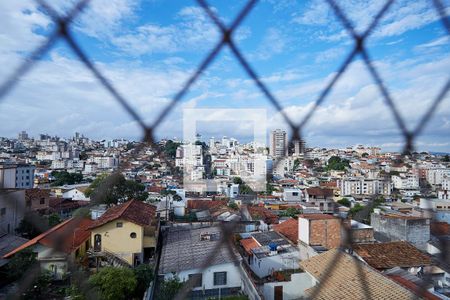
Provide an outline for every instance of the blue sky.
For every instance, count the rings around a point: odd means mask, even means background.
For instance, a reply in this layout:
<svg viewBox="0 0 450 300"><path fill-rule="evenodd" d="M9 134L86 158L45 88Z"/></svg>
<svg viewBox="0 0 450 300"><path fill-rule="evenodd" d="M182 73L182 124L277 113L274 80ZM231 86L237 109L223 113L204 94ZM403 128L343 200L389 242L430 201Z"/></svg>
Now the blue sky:
<svg viewBox="0 0 450 300"><path fill-rule="evenodd" d="M80 45L143 118L150 124L163 109L219 38L219 32L194 1L92 0L91 4L72 26L72 31ZM235 33L234 38L239 48L293 120L300 121L352 48L352 41L325 1L261 0ZM139 128L73 55L63 42L59 44L40 62L0 104L3 119L0 136L14 136L22 129L34 135L45 133L71 136L76 130L94 138L141 138ZM402 114L410 126L415 124L450 75L450 41L445 34L430 1L396 1L367 42L375 65L385 80ZM376 86L358 56L324 103L307 125L303 133L310 146L339 147L356 144L378 145L390 150L400 149L402 141L391 114L387 109ZM219 133L247 140L251 125L244 121L241 127L221 119L220 108L246 109L253 108L266 108L268 129L287 128L282 119L242 70L226 47L185 97L157 130L158 137L181 137L183 108L216 108L219 112L213 116L205 116L201 131L204 136ZM24 55L42 42L54 26L48 16L31 0L1 2L0 11L0 78L4 78L23 60ZM416 142L420 150L450 151L450 100L448 95L422 136ZM339 1L358 31L362 32L385 1ZM211 1L210 5L225 23L230 23L245 3L241 1ZM66 12L74 2L58 0L50 2L60 12ZM449 14L450 1L444 1ZM211 133L205 124L211 122Z"/></svg>

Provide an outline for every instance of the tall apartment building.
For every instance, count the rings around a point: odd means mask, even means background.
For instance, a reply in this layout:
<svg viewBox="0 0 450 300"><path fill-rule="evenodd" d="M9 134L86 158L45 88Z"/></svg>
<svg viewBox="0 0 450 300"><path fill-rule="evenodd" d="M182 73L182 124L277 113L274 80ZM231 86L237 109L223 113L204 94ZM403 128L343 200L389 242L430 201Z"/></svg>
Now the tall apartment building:
<svg viewBox="0 0 450 300"><path fill-rule="evenodd" d="M378 194L385 195L390 195L392 187L391 188L391 183L389 180L377 179L369 179L361 177L349 177L338 180L338 184L340 191L341 196L350 195L374 195Z"/></svg>
<svg viewBox="0 0 450 300"><path fill-rule="evenodd" d="M294 156L298 156L304 154L306 149L306 144L304 140L302 139L298 140L294 140L289 146L289 154L291 154Z"/></svg>
<svg viewBox="0 0 450 300"><path fill-rule="evenodd" d="M270 135L270 155L273 157L283 157L288 156L288 140L286 131L285 131L279 129L272 131Z"/></svg>
<svg viewBox="0 0 450 300"><path fill-rule="evenodd" d="M2 164L0 167L0 188L5 189L11 188L15 188L26 189L33 188L34 180L34 173L35 167L31 165L23 164Z"/></svg>

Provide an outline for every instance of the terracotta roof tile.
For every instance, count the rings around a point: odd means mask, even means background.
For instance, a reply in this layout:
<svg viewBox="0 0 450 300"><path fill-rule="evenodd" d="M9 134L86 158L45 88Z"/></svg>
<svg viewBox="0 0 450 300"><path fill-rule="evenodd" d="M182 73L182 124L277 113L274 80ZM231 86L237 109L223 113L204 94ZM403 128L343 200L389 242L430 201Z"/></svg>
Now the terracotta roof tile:
<svg viewBox="0 0 450 300"><path fill-rule="evenodd" d="M431 234L432 234L436 236L450 235L450 224L449 224L445 222L433 222L430 224L430 228Z"/></svg>
<svg viewBox="0 0 450 300"><path fill-rule="evenodd" d="M255 206L247 206L248 210L251 216L254 220L260 219L264 221L265 223L270 224L277 224L279 220L278 221L278 216L276 215L271 211L263 207Z"/></svg>
<svg viewBox="0 0 450 300"><path fill-rule="evenodd" d="M255 239L251 237L252 238L248 238L240 240L240 244L242 245L248 254L251 254L252 252L251 250L255 248L257 248L261 246Z"/></svg>
<svg viewBox="0 0 450 300"><path fill-rule="evenodd" d="M289 239L292 243L297 244L298 240L298 220L292 218L288 220L276 225L274 225L273 229L284 236Z"/></svg>
<svg viewBox="0 0 450 300"><path fill-rule="evenodd" d="M363 244L358 244L353 246L353 250L365 261L374 268L379 269L389 269L395 267L403 267L401 268L431 265L431 259L429 256L405 241L396 241L394 242Z"/></svg>
<svg viewBox="0 0 450 300"><path fill-rule="evenodd" d="M5 254L3 258L7 258L24 249L37 244L41 244L48 247L57 248L53 246L57 245L59 250L70 253L76 249L90 237L91 232L89 228L93 221L89 219L83 219L71 218L65 221L64 221L25 243L7 254Z"/></svg>
<svg viewBox="0 0 450 300"><path fill-rule="evenodd" d="M202 209L200 210L209 209L215 209L219 208L223 206L226 206L227 202L226 200L187 200L187 208L190 209Z"/></svg>
<svg viewBox="0 0 450 300"><path fill-rule="evenodd" d="M313 187L311 188L307 188L306 190L309 196L319 196L328 197L332 197L334 196L334 192L333 190L328 188Z"/></svg>
<svg viewBox="0 0 450 300"><path fill-rule="evenodd" d="M430 292L425 289L424 291L421 286L419 286L413 282L402 277L403 276L395 275L388 275L389 277L398 283L414 293L418 296L422 297L423 299L430 300L440 300L441 298L436 296Z"/></svg>
<svg viewBox="0 0 450 300"><path fill-rule="evenodd" d="M95 220L91 227L94 228L100 226L117 219L123 219L134 223L142 226L151 225L152 220L154 220L156 212L156 208L153 206L137 200L131 200L122 204L114 206L108 209L99 219Z"/></svg>
<svg viewBox="0 0 450 300"><path fill-rule="evenodd" d="M405 288L395 282L384 276L379 272L366 265L350 255L337 249L333 249L326 252L300 262L300 266L320 282L322 281L315 299L349 299L353 300L366 299L366 293L370 294L371 298L376 299L412 299L416 296ZM326 281L323 281L324 276L328 275L330 265L334 265L332 272ZM305 291L308 297L312 295L316 286ZM361 281L361 272L365 277L365 281Z"/></svg>

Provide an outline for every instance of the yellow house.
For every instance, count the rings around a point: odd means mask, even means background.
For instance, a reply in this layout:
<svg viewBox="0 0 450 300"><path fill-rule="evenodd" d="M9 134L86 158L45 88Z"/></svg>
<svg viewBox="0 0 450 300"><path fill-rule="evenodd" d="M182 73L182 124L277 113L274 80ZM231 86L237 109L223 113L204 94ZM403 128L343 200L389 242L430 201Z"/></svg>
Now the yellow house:
<svg viewBox="0 0 450 300"><path fill-rule="evenodd" d="M115 206L107 210L99 219L95 220L91 227L91 241L94 253L96 252L99 256L103 255L107 257L112 255L133 266L146 262L154 257L156 245L156 235L158 228L158 223L155 217L157 209L153 206L137 200L131 200L120 205Z"/></svg>

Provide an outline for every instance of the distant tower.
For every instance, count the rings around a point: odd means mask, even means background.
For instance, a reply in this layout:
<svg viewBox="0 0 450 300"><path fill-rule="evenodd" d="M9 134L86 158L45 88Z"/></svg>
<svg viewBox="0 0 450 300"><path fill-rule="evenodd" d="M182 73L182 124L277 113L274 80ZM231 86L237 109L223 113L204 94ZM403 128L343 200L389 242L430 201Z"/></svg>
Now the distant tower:
<svg viewBox="0 0 450 300"><path fill-rule="evenodd" d="M290 148L289 152L294 156L298 156L304 154L306 149L306 144L304 140L302 139L298 140L294 140L290 146Z"/></svg>
<svg viewBox="0 0 450 300"><path fill-rule="evenodd" d="M195 138L195 142L201 142L201 135L197 133Z"/></svg>
<svg viewBox="0 0 450 300"><path fill-rule="evenodd" d="M288 156L288 142L287 135L286 131L280 130L281 129L277 129L273 131L272 131L270 135L270 155L273 157L283 157Z"/></svg>
<svg viewBox="0 0 450 300"><path fill-rule="evenodd" d="M28 140L28 137L29 139L27 132L25 131L23 131L19 133L18 136L18 140L22 141L27 140Z"/></svg>
<svg viewBox="0 0 450 300"><path fill-rule="evenodd" d="M215 141L214 137L211 137L209 140L209 146L210 148L214 148L215 146Z"/></svg>

